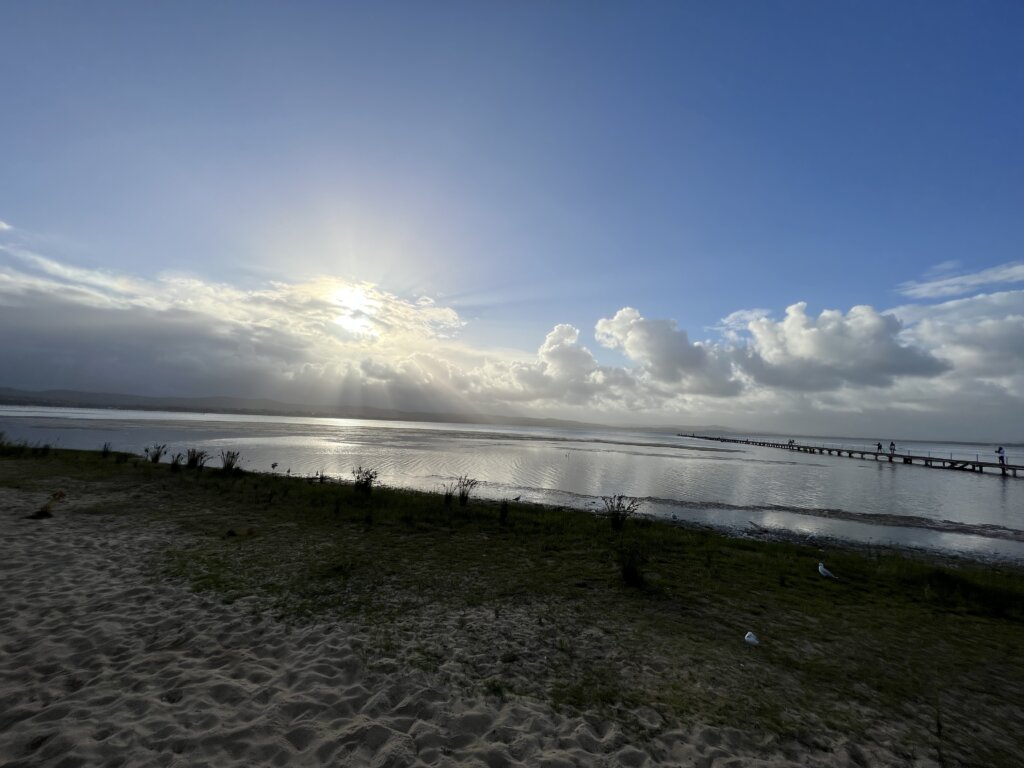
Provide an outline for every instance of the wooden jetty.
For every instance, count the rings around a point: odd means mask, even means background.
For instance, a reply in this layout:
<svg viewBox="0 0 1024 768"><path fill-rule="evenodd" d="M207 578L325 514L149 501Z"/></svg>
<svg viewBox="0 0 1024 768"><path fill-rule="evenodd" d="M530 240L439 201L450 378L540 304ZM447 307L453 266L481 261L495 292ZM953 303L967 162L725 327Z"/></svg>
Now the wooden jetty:
<svg viewBox="0 0 1024 768"><path fill-rule="evenodd" d="M814 445L800 444L793 442L779 442L712 436L679 434L679 436L728 443L732 443L782 449L804 453L825 454L851 458L870 459L892 463L915 464L923 466L984 473L989 469L1006 477L1018 477L1018 470L1024 471L1024 465L1010 464L1001 464L996 461L983 461L979 458L971 459L925 455L916 455L841 446Z"/></svg>

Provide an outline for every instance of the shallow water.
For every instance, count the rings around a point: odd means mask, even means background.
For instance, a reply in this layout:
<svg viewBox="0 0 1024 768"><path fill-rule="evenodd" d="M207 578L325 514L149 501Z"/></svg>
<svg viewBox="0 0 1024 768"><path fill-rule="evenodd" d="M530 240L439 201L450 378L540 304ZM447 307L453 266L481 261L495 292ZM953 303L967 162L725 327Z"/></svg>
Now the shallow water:
<svg viewBox="0 0 1024 768"><path fill-rule="evenodd" d="M0 429L11 439L71 448L97 449L109 441L115 450L139 452L147 445L164 442L172 452L198 446L217 456L221 450L240 450L245 469L284 472L349 477L356 466L378 469L380 483L432 490L462 474L481 480L477 495L560 504L586 509L601 509L600 496L619 493L644 498L647 513L738 529L748 529L753 525L811 536L881 544L889 543L1024 561L1024 478L1013 478L745 446L643 431L491 426L311 418L0 406ZM915 452L992 450L991 446L975 446L903 443L899 449Z"/></svg>

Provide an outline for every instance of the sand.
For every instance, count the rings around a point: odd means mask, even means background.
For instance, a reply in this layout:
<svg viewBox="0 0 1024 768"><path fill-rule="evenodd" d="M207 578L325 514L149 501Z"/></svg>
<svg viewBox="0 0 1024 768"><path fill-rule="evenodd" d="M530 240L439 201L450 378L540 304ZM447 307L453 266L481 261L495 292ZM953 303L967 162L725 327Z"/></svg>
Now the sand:
<svg viewBox="0 0 1024 768"><path fill-rule="evenodd" d="M848 744L777 744L770 735L663 720L657 712L641 707L632 713L633 728L627 729L596 714L563 712L533 698L475 694L463 683L475 668L470 660L459 661L458 632L444 625L407 641L448 645L453 660L434 669L412 668L402 647L383 653L366 629L340 622L291 627L262 613L247 599L228 605L152 575L152 559L185 535L168 524L84 511L96 504L82 492L44 521L23 519L46 499L35 494L0 487L0 628L0 764L7 766L456 766L773 766L843 766L908 763ZM516 633L516 617L508 616L508 633Z"/></svg>

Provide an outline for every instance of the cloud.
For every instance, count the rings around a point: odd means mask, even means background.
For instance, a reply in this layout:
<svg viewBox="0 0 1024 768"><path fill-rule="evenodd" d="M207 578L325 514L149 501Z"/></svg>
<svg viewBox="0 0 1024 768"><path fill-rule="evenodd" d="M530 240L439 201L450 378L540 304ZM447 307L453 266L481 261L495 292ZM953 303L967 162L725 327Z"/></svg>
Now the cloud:
<svg viewBox="0 0 1024 768"><path fill-rule="evenodd" d="M691 342L685 330L680 330L674 320L650 320L641 316L638 310L627 307L620 310L611 318L600 319L595 326L595 334L598 341L605 348L622 350L630 360L640 364L642 370L656 382L666 385L676 385L687 391L705 394L732 395L738 393L741 384L734 378L728 353L717 347Z"/></svg>
<svg viewBox="0 0 1024 768"><path fill-rule="evenodd" d="M0 232L12 230L14 227L2 220L0 220Z"/></svg>
<svg viewBox="0 0 1024 768"><path fill-rule="evenodd" d="M627 371L599 365L591 351L579 343L580 331L572 325L558 324L546 336L533 360L507 362L492 360L484 367L471 373L475 393L490 403L513 402L524 403L537 402L575 406L589 405L595 407L608 406L620 400L622 389L632 389L634 381Z"/></svg>
<svg viewBox="0 0 1024 768"><path fill-rule="evenodd" d="M924 313L917 313L915 324L906 335L916 344L933 350L934 354L950 363L957 377L997 382L1008 377L1024 379L1024 291L1007 291L953 300L928 307ZM906 311L901 307L894 312Z"/></svg>
<svg viewBox="0 0 1024 768"><path fill-rule="evenodd" d="M868 306L855 306L845 315L836 310L825 310L815 319L807 315L805 301L788 306L784 320L777 322L765 317L752 320L748 326L752 339L742 364L756 381L766 386L805 391L824 391L846 386L889 387L898 376L935 377L947 371L950 366L927 351L900 341L901 323L895 316L880 313Z"/></svg>
<svg viewBox="0 0 1024 768"><path fill-rule="evenodd" d="M738 341L742 333L748 330L749 324L753 321L771 317L771 310L758 308L734 311L720 320L718 324L708 329L719 332L727 339L731 341Z"/></svg>
<svg viewBox="0 0 1024 768"><path fill-rule="evenodd" d="M1024 406L1024 291L1002 291L930 304L910 303L882 313L866 305L808 316L806 303L792 304L778 321L766 309L738 310L721 320L719 340L695 341L671 319L645 317L638 308L624 307L594 324L592 349L577 326L556 322L532 350L516 351L471 347L460 339L466 321L453 309L425 296L402 297L371 284L326 277L300 282L270 282L250 290L172 272L150 279L79 267L11 246L0 246L0 358L3 362L3 386L82 389L160 395L231 395L270 398L319 406L369 406L414 411L521 413L624 422L724 423L753 429L890 430L901 424L922 431L946 424L946 433L999 428ZM605 365L595 351L616 350L625 357L625 364Z"/></svg>
<svg viewBox="0 0 1024 768"><path fill-rule="evenodd" d="M973 273L938 278L922 282L910 281L901 284L898 289L902 295L917 299L930 299L961 295L990 285L1024 282L1024 263L1009 263Z"/></svg>

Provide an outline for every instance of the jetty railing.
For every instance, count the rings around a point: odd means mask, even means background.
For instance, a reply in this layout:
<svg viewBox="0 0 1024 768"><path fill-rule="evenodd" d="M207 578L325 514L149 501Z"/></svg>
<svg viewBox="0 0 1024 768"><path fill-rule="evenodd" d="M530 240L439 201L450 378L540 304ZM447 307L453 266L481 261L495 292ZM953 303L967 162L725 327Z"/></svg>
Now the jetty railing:
<svg viewBox="0 0 1024 768"><path fill-rule="evenodd" d="M1010 462L1011 456L1005 458L1004 462L983 460L980 453L971 454L962 454L926 451L922 454L882 450L878 451L876 447L854 446L831 443L809 444L792 441L785 442L747 438L730 438L719 436L681 434L678 436L728 443L741 444L782 449L804 453L821 454L888 462L984 473L989 469L1004 477L1018 477L1018 471L1024 472L1024 464Z"/></svg>

